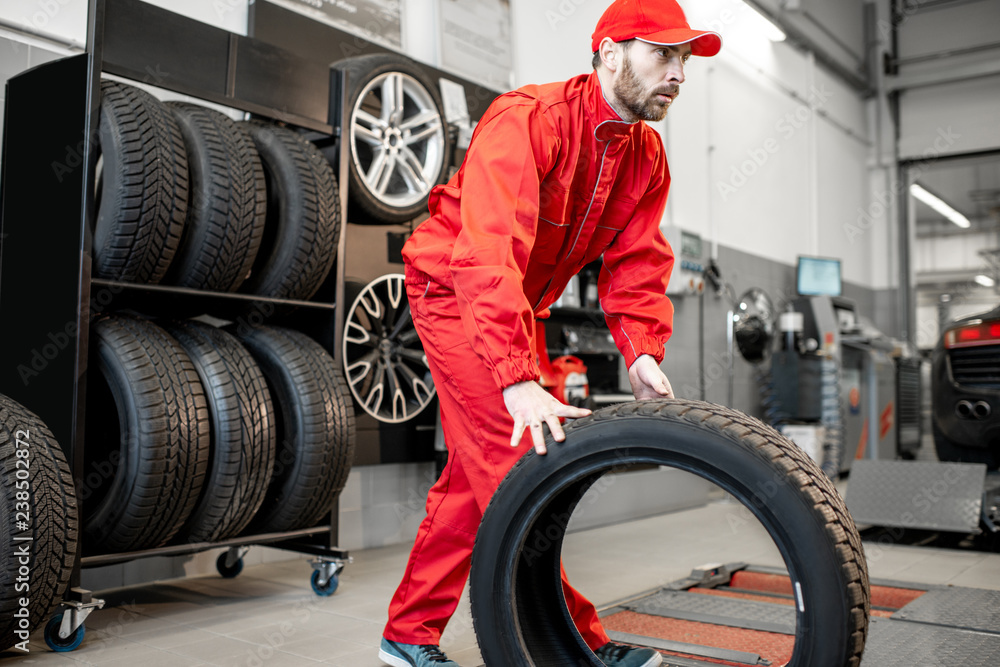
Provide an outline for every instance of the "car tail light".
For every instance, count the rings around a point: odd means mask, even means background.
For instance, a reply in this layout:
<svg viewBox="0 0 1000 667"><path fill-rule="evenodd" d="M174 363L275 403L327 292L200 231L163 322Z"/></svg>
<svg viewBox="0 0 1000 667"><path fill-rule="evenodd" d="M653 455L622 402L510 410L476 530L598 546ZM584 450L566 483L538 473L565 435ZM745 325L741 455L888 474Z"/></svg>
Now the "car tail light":
<svg viewBox="0 0 1000 667"><path fill-rule="evenodd" d="M980 322L960 327L946 332L944 342L945 349L1000 344L1000 322Z"/></svg>

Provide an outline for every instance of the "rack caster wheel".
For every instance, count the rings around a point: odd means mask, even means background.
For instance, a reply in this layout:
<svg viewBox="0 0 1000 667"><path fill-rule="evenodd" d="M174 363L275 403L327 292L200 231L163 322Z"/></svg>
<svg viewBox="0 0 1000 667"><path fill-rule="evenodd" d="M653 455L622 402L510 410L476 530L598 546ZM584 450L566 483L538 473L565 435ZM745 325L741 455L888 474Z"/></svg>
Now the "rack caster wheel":
<svg viewBox="0 0 1000 667"><path fill-rule="evenodd" d="M316 569L312 574L310 579L312 588L315 593L320 596L327 597L333 595L339 586L339 576L335 574L329 577L324 585L320 585L321 571Z"/></svg>
<svg viewBox="0 0 1000 667"><path fill-rule="evenodd" d="M242 557L238 558L230 564L228 553L221 553L217 559L216 564L217 570L222 577L230 579L238 576L242 571L244 567L244 561Z"/></svg>
<svg viewBox="0 0 1000 667"><path fill-rule="evenodd" d="M345 558L339 558L319 557L311 561L313 572L310 580L312 588L317 595L325 597L332 596L339 586L339 575L347 563L353 560L345 555Z"/></svg>
<svg viewBox="0 0 1000 667"><path fill-rule="evenodd" d="M81 645L85 635L85 626L81 624L67 637L63 638L59 634L63 619L64 613L59 613L46 624L44 631L44 639L49 648L57 652L66 652L73 651Z"/></svg>

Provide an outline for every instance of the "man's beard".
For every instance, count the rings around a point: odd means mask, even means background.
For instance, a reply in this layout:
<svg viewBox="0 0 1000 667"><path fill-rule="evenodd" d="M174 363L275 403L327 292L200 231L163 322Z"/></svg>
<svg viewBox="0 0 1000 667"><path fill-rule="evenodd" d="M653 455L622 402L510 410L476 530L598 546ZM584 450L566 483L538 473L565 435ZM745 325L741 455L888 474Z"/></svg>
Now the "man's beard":
<svg viewBox="0 0 1000 667"><path fill-rule="evenodd" d="M663 88L652 91L646 91L642 81L636 75L631 65L631 58L626 54L620 77L614 85L613 91L619 103L627 109L635 119L656 122L664 119L669 109L669 103L665 104L658 101L657 94L669 94L678 92L676 86Z"/></svg>

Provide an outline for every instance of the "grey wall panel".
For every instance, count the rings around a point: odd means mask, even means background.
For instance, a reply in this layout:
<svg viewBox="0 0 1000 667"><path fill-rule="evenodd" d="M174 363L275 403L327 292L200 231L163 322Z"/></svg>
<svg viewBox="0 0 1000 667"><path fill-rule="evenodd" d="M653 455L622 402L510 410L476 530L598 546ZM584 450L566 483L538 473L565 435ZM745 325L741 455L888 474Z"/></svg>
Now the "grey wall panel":
<svg viewBox="0 0 1000 667"><path fill-rule="evenodd" d="M731 305L727 298L719 297L709 289L703 297L673 297L675 308L674 333L667 345L663 368L678 397L700 399L703 388L706 401L727 404L729 391L729 359L727 347L726 315ZM752 287L759 287L768 293L779 312L785 310L789 301L795 298L795 267L722 246L719 251L718 262L725 281L732 286L736 298ZM899 335L895 319L895 290L876 291L861 285L844 282L844 296L857 302L859 314L870 319L884 332L890 335ZM755 416L760 416L759 394L751 366L736 350L733 368L733 407ZM699 311L702 307L704 311L704 372L702 376L699 354Z"/></svg>

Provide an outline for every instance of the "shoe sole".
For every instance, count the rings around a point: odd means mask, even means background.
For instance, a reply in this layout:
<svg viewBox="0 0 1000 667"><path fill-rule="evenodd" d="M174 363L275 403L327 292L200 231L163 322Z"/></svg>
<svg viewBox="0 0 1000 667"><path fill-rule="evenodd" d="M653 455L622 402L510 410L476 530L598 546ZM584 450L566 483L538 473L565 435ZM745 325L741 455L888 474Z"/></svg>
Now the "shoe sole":
<svg viewBox="0 0 1000 667"><path fill-rule="evenodd" d="M412 667L413 663L399 657L391 655L381 649L379 651L379 659L385 663L394 667ZM654 667L651 664L650 667Z"/></svg>
<svg viewBox="0 0 1000 667"><path fill-rule="evenodd" d="M658 667L662 662L662 655L658 653L658 654L645 663L642 667Z"/></svg>

